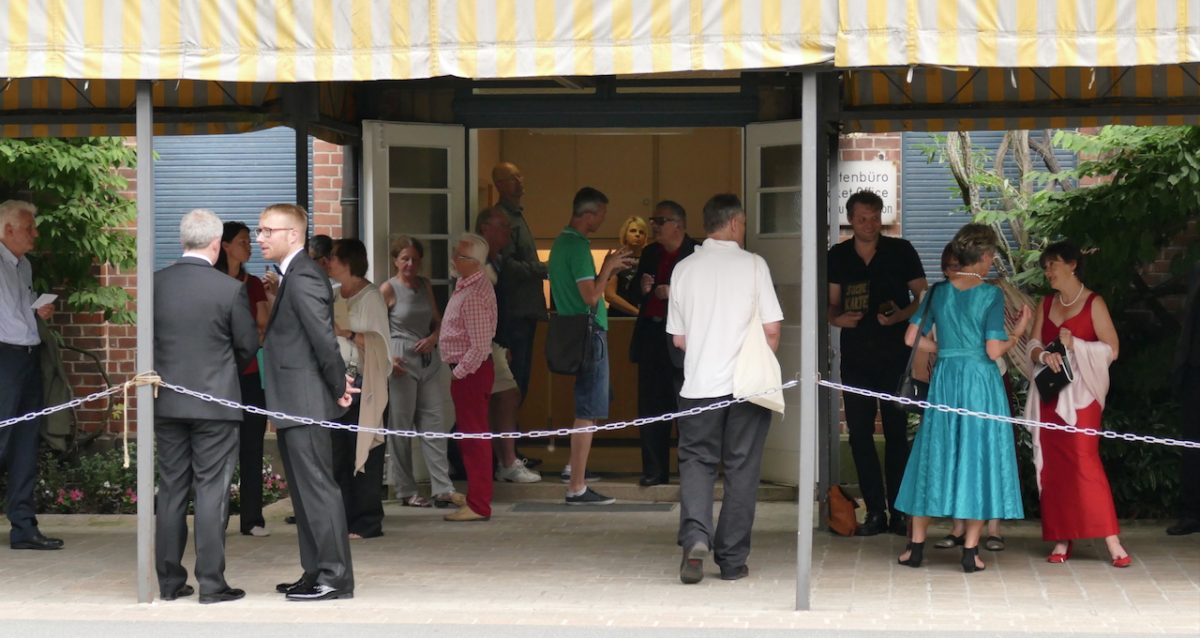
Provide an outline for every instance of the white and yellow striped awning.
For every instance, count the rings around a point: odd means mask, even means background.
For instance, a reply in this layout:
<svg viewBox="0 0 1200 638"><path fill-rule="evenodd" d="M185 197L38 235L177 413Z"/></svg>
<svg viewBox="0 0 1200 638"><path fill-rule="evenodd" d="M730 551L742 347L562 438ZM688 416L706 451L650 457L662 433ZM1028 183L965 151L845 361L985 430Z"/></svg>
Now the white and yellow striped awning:
<svg viewBox="0 0 1200 638"><path fill-rule="evenodd" d="M846 68L917 65L1028 68L1141 66L1176 64L1200 61L1200 3L1196 0L840 0L835 65Z"/></svg>
<svg viewBox="0 0 1200 638"><path fill-rule="evenodd" d="M441 77L498 78L649 74L791 68L831 64L852 72L844 76L842 101L848 112L945 104L1003 110L1006 105L1051 103L1056 97L1078 105L1094 99L1093 92L1152 105L1176 99L1196 103L1196 64L1200 62L1200 0L48 0L0 0L0 134L132 134L133 82L155 79L155 105L164 115L156 133L233 131L288 122L285 83L318 83L321 117L356 125L353 82ZM881 118L865 118L848 128L878 129ZM942 128L937 122L904 127ZM1087 73L1086 88L1080 89L1079 73Z"/></svg>
<svg viewBox="0 0 1200 638"><path fill-rule="evenodd" d="M446 76L499 78L570 75L599 75L789 67L826 62L833 58L837 0L430 0L13 0L7 4L0 29L0 77L43 77L170 80L187 79L232 82L308 82L410 79Z"/></svg>

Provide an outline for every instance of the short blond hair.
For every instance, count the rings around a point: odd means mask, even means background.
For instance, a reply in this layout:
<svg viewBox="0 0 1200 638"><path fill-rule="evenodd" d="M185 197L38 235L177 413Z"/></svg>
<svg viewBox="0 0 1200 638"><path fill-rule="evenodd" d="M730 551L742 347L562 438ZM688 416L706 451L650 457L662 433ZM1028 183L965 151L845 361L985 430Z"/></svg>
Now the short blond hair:
<svg viewBox="0 0 1200 638"><path fill-rule="evenodd" d="M280 213L292 219L298 226L297 230L300 232L302 237L306 236L308 221L308 213L304 208L292 203L278 203L269 205L263 209L262 214L273 213Z"/></svg>

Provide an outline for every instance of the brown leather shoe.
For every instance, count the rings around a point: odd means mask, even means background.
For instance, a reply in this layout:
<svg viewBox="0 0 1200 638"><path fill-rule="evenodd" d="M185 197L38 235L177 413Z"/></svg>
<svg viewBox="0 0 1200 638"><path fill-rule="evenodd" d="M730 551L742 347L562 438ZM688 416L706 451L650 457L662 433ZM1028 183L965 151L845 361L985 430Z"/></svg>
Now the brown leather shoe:
<svg viewBox="0 0 1200 638"><path fill-rule="evenodd" d="M454 522L481 522L490 520L490 516L484 516L476 513L468 507L464 505L454 512L443 517L445 521Z"/></svg>
<svg viewBox="0 0 1200 638"><path fill-rule="evenodd" d="M456 492L451 492L435 495L433 501L434 506L438 508L459 507L466 507L466 498L462 493Z"/></svg>

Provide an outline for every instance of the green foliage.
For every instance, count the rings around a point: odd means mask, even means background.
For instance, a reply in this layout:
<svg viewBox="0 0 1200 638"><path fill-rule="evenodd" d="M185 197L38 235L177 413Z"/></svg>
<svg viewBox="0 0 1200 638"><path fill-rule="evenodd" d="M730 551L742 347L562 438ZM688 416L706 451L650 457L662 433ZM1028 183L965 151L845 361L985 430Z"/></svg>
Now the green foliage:
<svg viewBox="0 0 1200 638"><path fill-rule="evenodd" d="M73 457L65 457L49 452L44 453L39 460L38 475L35 492L39 512L46 513L131 514L136 512L137 494L136 444L130 443L130 468L123 467L123 453L119 447L100 452ZM287 482L272 469L270 457L265 457L263 475L263 504L267 505L286 497ZM240 504L239 491L240 475L235 471L230 488L231 512L237 512ZM0 476L0 498L4 495L4 476Z"/></svg>
<svg viewBox="0 0 1200 638"><path fill-rule="evenodd" d="M31 199L38 207L38 245L30 256L34 263L35 289L62 293L70 310L102 313L105 320L121 323L133 323L135 314L130 310L130 296L121 286L101 286L96 274L98 265L107 264L123 269L133 268L136 258L135 235L120 229L136 218L136 204L119 193L128 185L117 170L135 166L136 152L119 138L0 139L0 190L6 198L13 196Z"/></svg>
<svg viewBox="0 0 1200 638"><path fill-rule="evenodd" d="M1141 266L1148 263L1200 213L1200 127L1155 127L1107 126L1094 136L1060 131L1055 137L1056 145L1094 158L1082 162L1069 174L1076 179L1098 179L1100 183L1066 192L1052 194L1034 211L1033 222L1043 237L1068 237L1083 247L1097 249L1087 260L1087 284L1102 295L1117 316L1127 308L1145 300L1146 292L1137 283ZM1200 246L1192 245L1187 252L1175 258L1174 272L1181 273L1200 256Z"/></svg>

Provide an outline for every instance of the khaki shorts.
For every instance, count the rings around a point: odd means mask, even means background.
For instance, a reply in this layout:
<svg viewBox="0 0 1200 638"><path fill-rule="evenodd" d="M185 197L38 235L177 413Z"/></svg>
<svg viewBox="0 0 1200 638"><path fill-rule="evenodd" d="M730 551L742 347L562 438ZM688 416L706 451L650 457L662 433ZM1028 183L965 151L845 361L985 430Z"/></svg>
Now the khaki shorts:
<svg viewBox="0 0 1200 638"><path fill-rule="evenodd" d="M494 367L494 381L491 392L492 394L496 394L517 388L518 386L512 373L510 367L508 360L508 349L504 348L493 342L492 344L492 355Z"/></svg>

